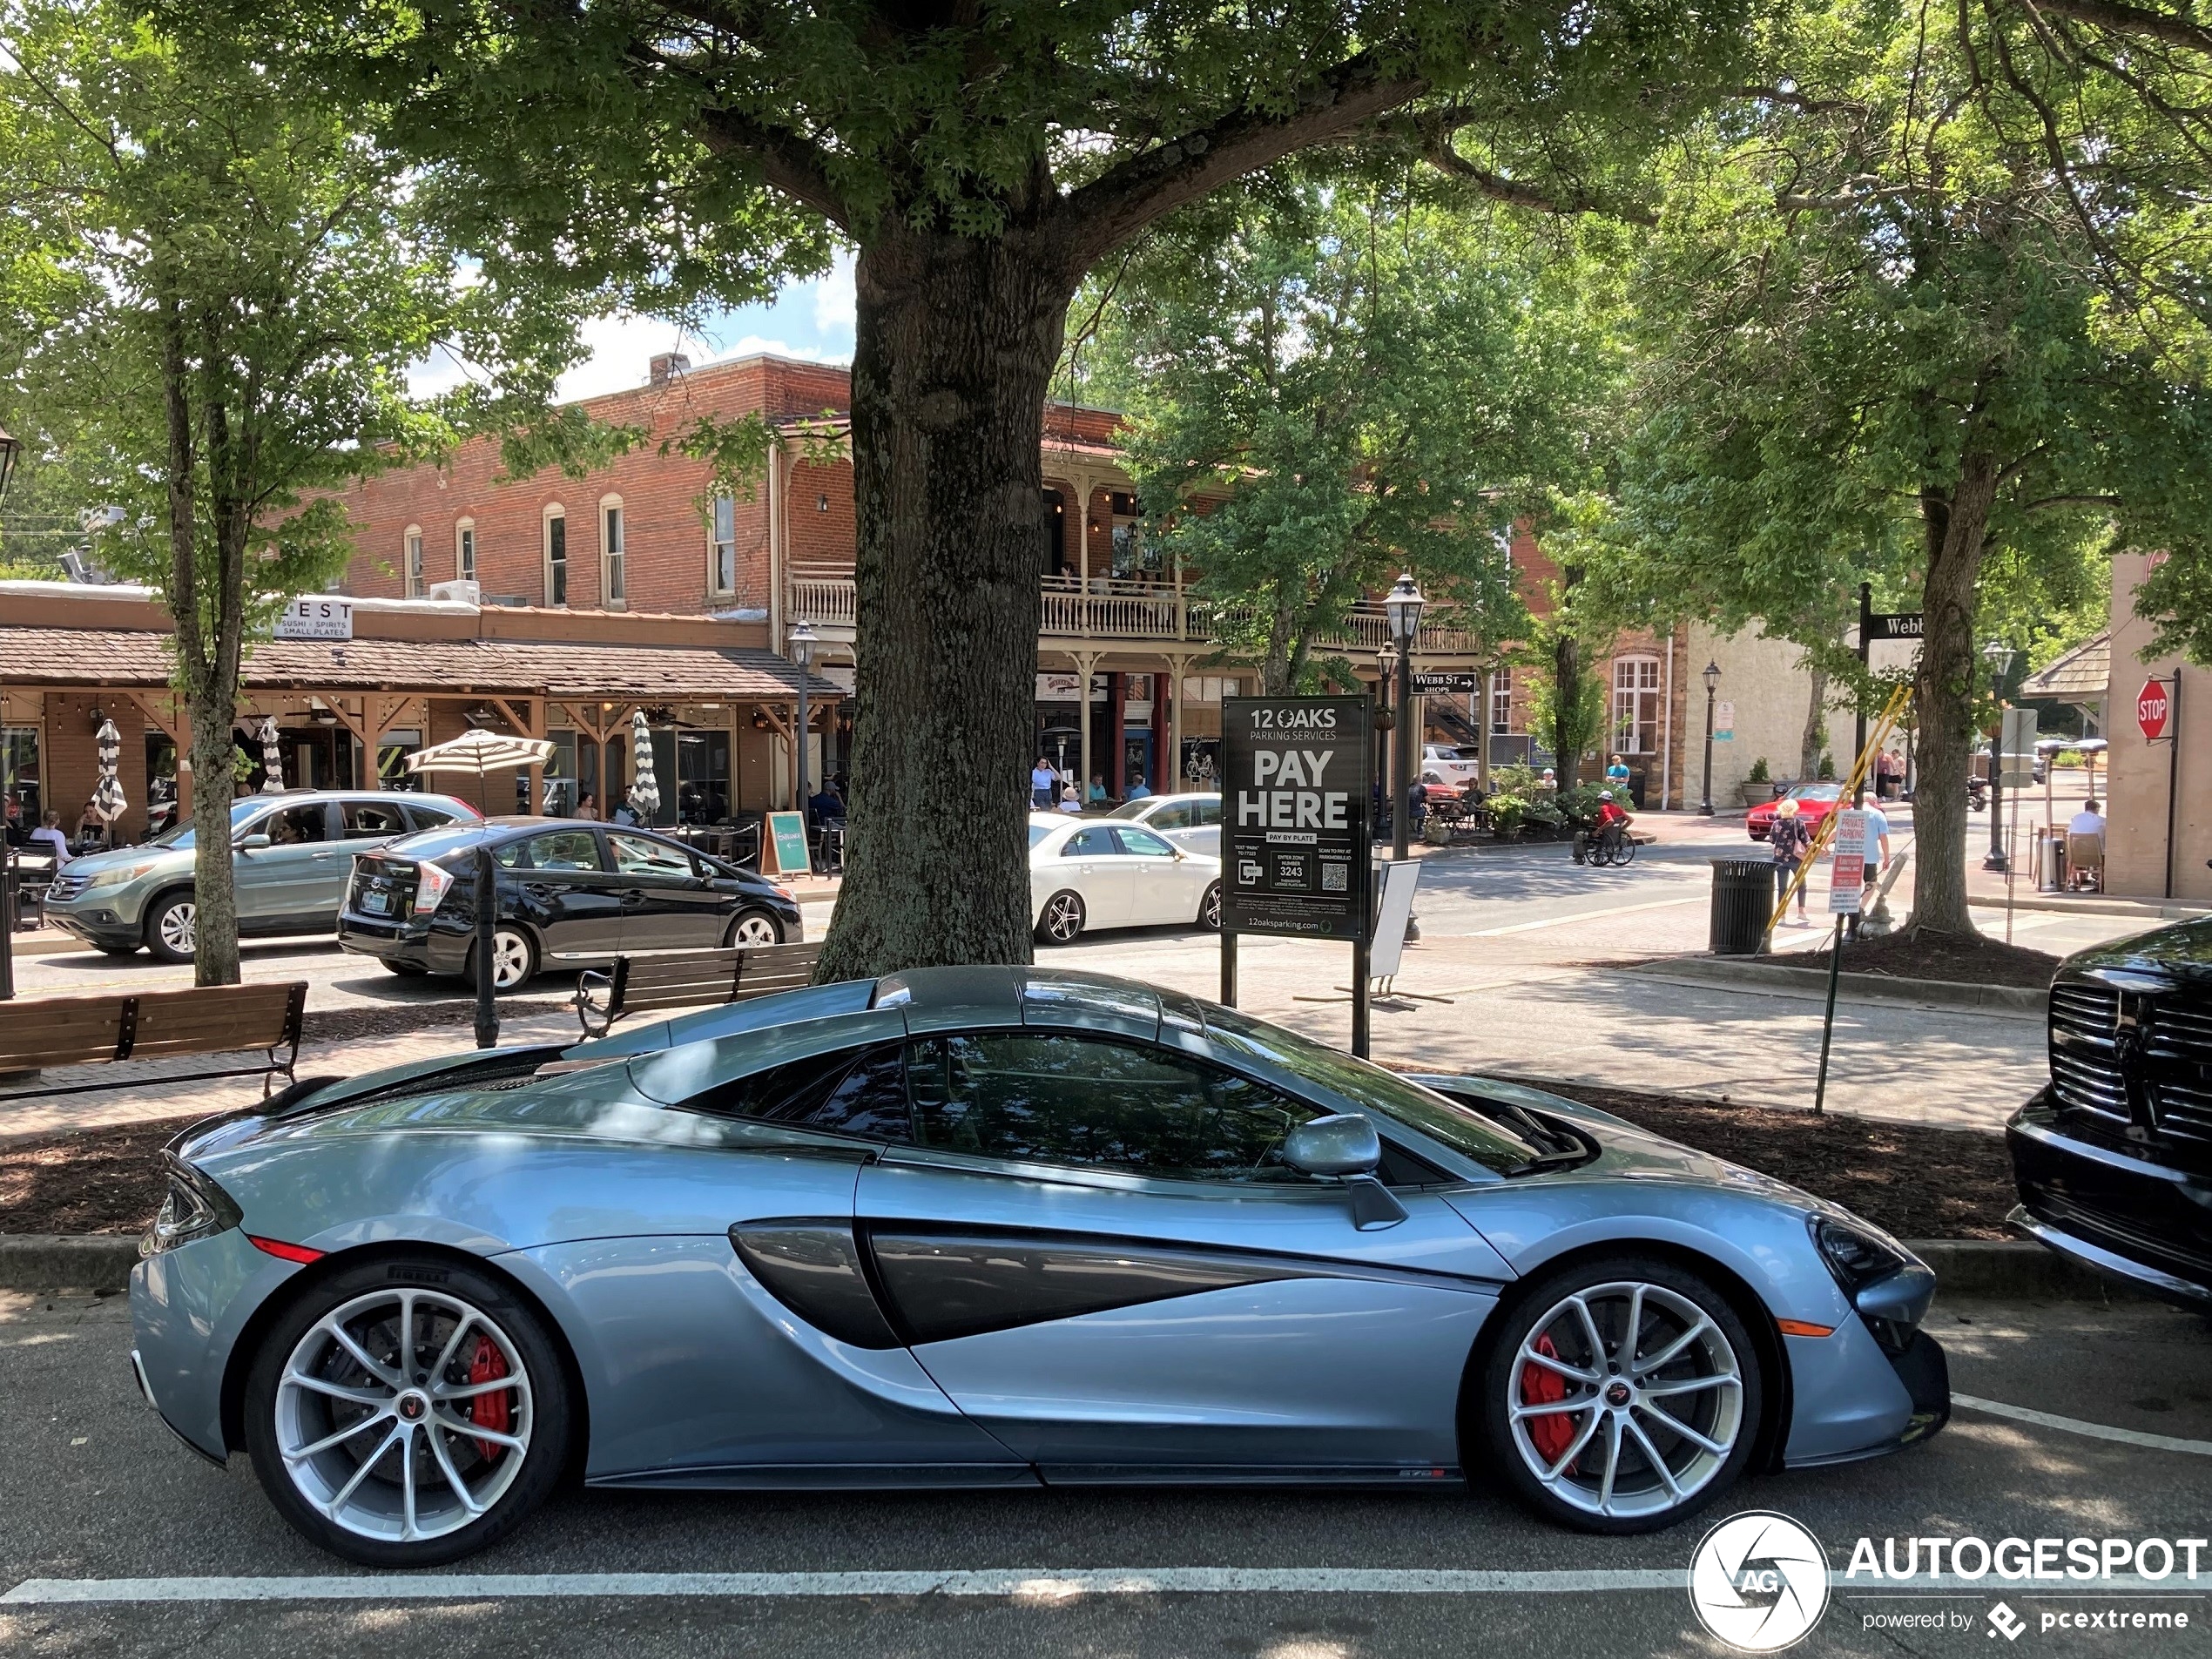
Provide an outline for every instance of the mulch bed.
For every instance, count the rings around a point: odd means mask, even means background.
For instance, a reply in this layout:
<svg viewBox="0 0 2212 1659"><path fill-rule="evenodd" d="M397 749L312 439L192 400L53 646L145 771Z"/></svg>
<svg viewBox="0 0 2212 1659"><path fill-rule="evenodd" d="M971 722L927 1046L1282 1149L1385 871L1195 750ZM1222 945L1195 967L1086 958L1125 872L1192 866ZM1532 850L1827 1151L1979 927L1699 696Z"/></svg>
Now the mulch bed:
<svg viewBox="0 0 2212 1659"><path fill-rule="evenodd" d="M1620 1116L1643 1127L1840 1203L1903 1238L2006 1238L2002 1217L2015 1201L2008 1161L2000 1139L1988 1134L1665 1096L1549 1082L1541 1086ZM165 1190L159 1150L196 1117L179 1117L150 1123L79 1132L0 1147L0 1233L138 1232L148 1224Z"/></svg>
<svg viewBox="0 0 2212 1659"><path fill-rule="evenodd" d="M1901 931L1878 939L1871 938L1846 943L1842 953L1841 971L1902 978L1984 984L2041 989L2048 986L2060 959L2052 954L1979 935ZM1826 969L1830 953L1824 948L1816 952L1792 952L1751 958L1764 964Z"/></svg>

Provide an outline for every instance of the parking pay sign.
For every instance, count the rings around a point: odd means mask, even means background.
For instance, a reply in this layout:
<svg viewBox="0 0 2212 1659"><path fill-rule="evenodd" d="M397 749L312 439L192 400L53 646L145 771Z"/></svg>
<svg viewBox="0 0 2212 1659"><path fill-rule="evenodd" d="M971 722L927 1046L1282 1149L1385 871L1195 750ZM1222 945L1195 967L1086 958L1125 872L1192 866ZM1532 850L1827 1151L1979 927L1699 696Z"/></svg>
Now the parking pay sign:
<svg viewBox="0 0 2212 1659"><path fill-rule="evenodd" d="M1369 819L1372 776L1369 704L1359 698L1257 698L1224 699L1224 926L1229 931L1357 941L1365 930L1368 904Z"/></svg>

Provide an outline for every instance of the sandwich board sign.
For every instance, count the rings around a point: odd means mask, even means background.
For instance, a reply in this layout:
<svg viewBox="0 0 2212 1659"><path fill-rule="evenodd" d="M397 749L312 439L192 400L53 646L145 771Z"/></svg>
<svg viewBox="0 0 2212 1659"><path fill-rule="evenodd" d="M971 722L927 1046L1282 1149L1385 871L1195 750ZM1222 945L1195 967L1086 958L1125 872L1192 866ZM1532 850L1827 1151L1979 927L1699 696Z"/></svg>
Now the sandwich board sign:
<svg viewBox="0 0 2212 1659"><path fill-rule="evenodd" d="M771 873L788 875L809 873L811 870L810 849L803 814L796 810L767 813L768 848L777 867Z"/></svg>

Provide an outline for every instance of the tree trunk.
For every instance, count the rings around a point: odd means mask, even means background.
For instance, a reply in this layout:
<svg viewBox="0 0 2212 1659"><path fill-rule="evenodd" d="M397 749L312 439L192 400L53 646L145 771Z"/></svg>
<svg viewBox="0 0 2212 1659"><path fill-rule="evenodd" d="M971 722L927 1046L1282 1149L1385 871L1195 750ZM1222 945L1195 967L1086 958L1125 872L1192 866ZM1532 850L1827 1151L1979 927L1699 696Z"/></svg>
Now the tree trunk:
<svg viewBox="0 0 2212 1659"><path fill-rule="evenodd" d="M1976 590L1988 521L1998 483L1999 463L1990 455L1969 453L1949 494L1923 493L1922 508L1927 566L1924 586L1925 636L1914 689L1919 728L1918 785L1914 805L1918 865L1912 927L1948 934L1972 933L1966 889L1967 779L1970 750Z"/></svg>
<svg viewBox="0 0 2212 1659"><path fill-rule="evenodd" d="M1554 646L1554 715L1551 736L1555 754L1555 772L1558 788L1563 791L1575 786L1587 723L1582 705L1585 688L1579 642L1571 632L1561 631Z"/></svg>
<svg viewBox="0 0 2212 1659"><path fill-rule="evenodd" d="M1798 775L1801 781L1816 779L1825 738L1825 697L1829 677L1824 668L1816 660L1811 665L1811 700L1801 744L1801 764Z"/></svg>
<svg viewBox="0 0 2212 1659"><path fill-rule="evenodd" d="M846 876L817 972L825 982L931 964L1028 962L1033 941L1027 827L1042 555L1038 537L1042 406L1076 281L1061 258L1019 229L994 242L894 226L863 248L859 258L852 428L857 529L857 682Z"/></svg>

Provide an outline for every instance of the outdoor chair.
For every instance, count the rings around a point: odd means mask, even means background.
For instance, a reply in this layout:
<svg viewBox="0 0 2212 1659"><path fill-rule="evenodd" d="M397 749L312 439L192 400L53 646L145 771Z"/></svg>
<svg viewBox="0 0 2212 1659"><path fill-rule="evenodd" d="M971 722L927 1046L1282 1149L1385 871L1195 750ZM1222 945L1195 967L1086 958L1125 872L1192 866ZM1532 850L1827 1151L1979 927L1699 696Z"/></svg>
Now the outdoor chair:
<svg viewBox="0 0 2212 1659"><path fill-rule="evenodd" d="M2066 844L2066 861L2070 887L2081 885L2080 878L2087 877L2092 890L2102 892L2104 868L2104 841L2101 834L2068 833Z"/></svg>

